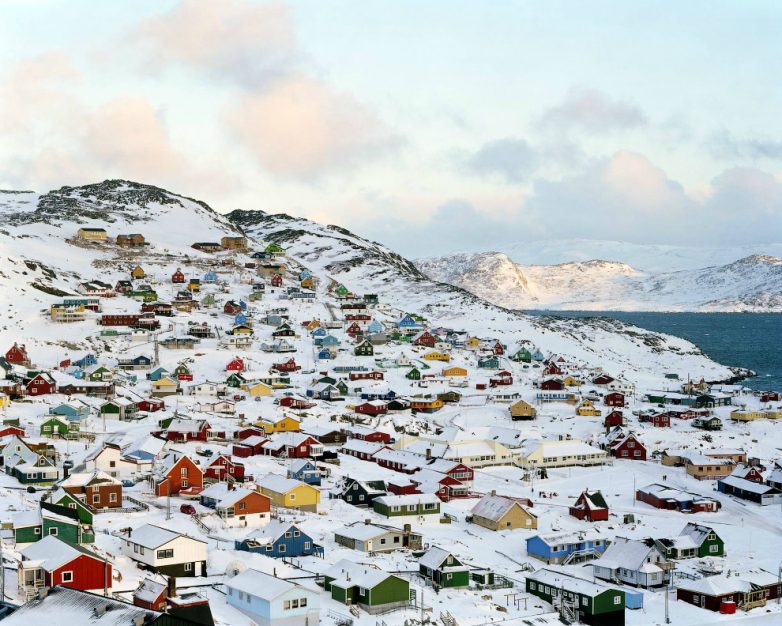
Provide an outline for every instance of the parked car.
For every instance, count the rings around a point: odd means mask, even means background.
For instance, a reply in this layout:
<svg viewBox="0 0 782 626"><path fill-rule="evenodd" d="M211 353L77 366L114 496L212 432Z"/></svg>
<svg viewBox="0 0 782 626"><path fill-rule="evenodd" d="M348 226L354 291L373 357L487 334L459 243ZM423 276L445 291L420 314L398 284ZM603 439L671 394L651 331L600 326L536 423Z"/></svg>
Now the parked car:
<svg viewBox="0 0 782 626"><path fill-rule="evenodd" d="M180 507L180 511L185 514L192 515L196 514L196 510L194 506L191 504L182 504Z"/></svg>
<svg viewBox="0 0 782 626"><path fill-rule="evenodd" d="M136 484L135 483L134 481L129 479L123 479L121 482L122 486L127 488L132 487Z"/></svg>
<svg viewBox="0 0 782 626"><path fill-rule="evenodd" d="M206 457L210 457L213 455L213 451L211 449L207 448L203 448L199 446L199 447L196 448L196 454L200 456Z"/></svg>

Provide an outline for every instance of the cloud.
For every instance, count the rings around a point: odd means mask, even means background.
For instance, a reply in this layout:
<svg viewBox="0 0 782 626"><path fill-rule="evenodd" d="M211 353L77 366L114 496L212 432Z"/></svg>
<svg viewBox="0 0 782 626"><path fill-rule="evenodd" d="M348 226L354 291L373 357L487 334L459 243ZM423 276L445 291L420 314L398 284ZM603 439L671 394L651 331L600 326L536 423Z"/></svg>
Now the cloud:
<svg viewBox="0 0 782 626"><path fill-rule="evenodd" d="M647 124L646 114L637 106L624 101L613 99L597 90L580 88L570 90L562 103L549 109L542 115L540 123L543 128L565 131L574 129L599 134L642 127Z"/></svg>
<svg viewBox="0 0 782 626"><path fill-rule="evenodd" d="M535 150L524 139L506 138L493 141L486 143L468 158L465 165L468 171L484 176L498 175L508 183L520 183L526 181L538 167L538 157Z"/></svg>
<svg viewBox="0 0 782 626"><path fill-rule="evenodd" d="M775 160L782 160L782 140L763 138L747 138L739 139L727 131L721 131L713 134L707 142L707 147L715 158L730 160L745 160L754 161L762 159Z"/></svg>
<svg viewBox="0 0 782 626"><path fill-rule="evenodd" d="M258 3L245 0L221 0L217 2L198 0L183 0L169 11L146 18L140 24L131 38L147 48L147 59L150 67L158 67L162 64L180 64L202 70L216 78L233 80L250 87L257 87L277 77L286 75L300 58L292 17L289 8L280 3Z"/></svg>
<svg viewBox="0 0 782 626"><path fill-rule="evenodd" d="M272 88L246 94L227 112L226 121L235 138L246 146L265 170L282 176L312 180L326 174L361 165L365 161L376 158L399 145L400 139L386 128L372 110L361 104L350 94L335 92L327 82L302 75L280 83Z"/></svg>

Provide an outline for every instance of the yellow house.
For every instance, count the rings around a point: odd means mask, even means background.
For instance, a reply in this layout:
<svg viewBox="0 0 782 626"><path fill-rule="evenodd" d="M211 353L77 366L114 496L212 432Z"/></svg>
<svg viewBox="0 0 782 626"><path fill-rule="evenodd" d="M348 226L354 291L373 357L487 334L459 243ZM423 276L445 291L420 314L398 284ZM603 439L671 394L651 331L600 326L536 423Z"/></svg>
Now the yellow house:
<svg viewBox="0 0 782 626"><path fill-rule="evenodd" d="M320 502L320 490L300 481L273 474L268 474L257 481L258 488L261 493L269 497L273 506L296 509L312 512L317 512L317 507Z"/></svg>
<svg viewBox="0 0 782 626"><path fill-rule="evenodd" d="M300 421L295 418L288 416L275 418L261 418L253 424L260 428L262 428L267 435L270 434L280 432L300 432Z"/></svg>
<svg viewBox="0 0 782 626"><path fill-rule="evenodd" d="M77 239L88 241L106 241L108 235L106 230L102 228L83 228L78 228L77 235Z"/></svg>
<svg viewBox="0 0 782 626"><path fill-rule="evenodd" d="M272 387L262 382L258 382L254 383L249 383L240 387L245 391L251 396L254 397L268 396L272 395Z"/></svg>
<svg viewBox="0 0 782 626"><path fill-rule="evenodd" d="M593 403L589 400L585 400L580 403L576 409L576 414L580 416L590 416L597 417L601 416L601 410L596 408Z"/></svg>
<svg viewBox="0 0 782 626"><path fill-rule="evenodd" d="M151 385L152 395L156 397L161 397L176 394L179 388L179 382L169 377L163 377L156 381L153 381Z"/></svg>
<svg viewBox="0 0 782 626"><path fill-rule="evenodd" d="M768 409L765 411L767 419L781 419L782 417L782 409Z"/></svg>
<svg viewBox="0 0 782 626"><path fill-rule="evenodd" d="M410 402L410 408L415 411L430 413L434 412L440 409L444 406L443 400L436 398L412 398Z"/></svg>
<svg viewBox="0 0 782 626"><path fill-rule="evenodd" d="M311 321L310 321L306 328L309 332L313 331L321 326L321 324L320 320L316 319Z"/></svg>
<svg viewBox="0 0 782 626"><path fill-rule="evenodd" d="M10 398L7 394L0 392L0 409L4 409L10 405Z"/></svg>
<svg viewBox="0 0 782 626"><path fill-rule="evenodd" d="M469 349L475 349L480 347L482 342L479 338L473 337L469 337L465 343L465 347Z"/></svg>
<svg viewBox="0 0 782 626"><path fill-rule="evenodd" d="M578 387L584 384L580 380L572 376L568 375L563 378L563 382L565 386L570 387Z"/></svg>
<svg viewBox="0 0 782 626"><path fill-rule="evenodd" d="M484 495L480 501L474 506L471 512L473 523L493 531L519 529L537 529L538 525L537 517L521 505L518 500L497 495L493 490L490 494Z"/></svg>
<svg viewBox="0 0 782 626"><path fill-rule="evenodd" d="M428 353L422 357L426 360L448 362L450 362L450 354L438 351L432 351Z"/></svg>
<svg viewBox="0 0 782 626"><path fill-rule="evenodd" d="M83 321L86 317L86 310L83 304L76 307L68 307L55 305L53 304L50 308L50 317L53 322L65 323Z"/></svg>
<svg viewBox="0 0 782 626"><path fill-rule="evenodd" d="M194 278L190 278L188 284L187 289L193 293L200 292L200 279Z"/></svg>
<svg viewBox="0 0 782 626"><path fill-rule="evenodd" d="M736 410L731 411L730 416L731 420L741 422L745 422L754 421L760 419L764 419L768 417L767 412L760 410L749 411L736 409Z"/></svg>
<svg viewBox="0 0 782 626"><path fill-rule="evenodd" d="M534 419L536 416L536 409L529 403L522 399L511 405L510 408L511 418L515 420L524 419Z"/></svg>
<svg viewBox="0 0 782 626"><path fill-rule="evenodd" d="M252 328L248 325L243 324L236 326L233 330L233 335L249 335L253 333Z"/></svg>
<svg viewBox="0 0 782 626"><path fill-rule="evenodd" d="M306 289L313 289L314 287L314 278L312 277L308 277L301 280L300 284L301 288Z"/></svg>
<svg viewBox="0 0 782 626"><path fill-rule="evenodd" d="M442 369L442 375L448 377L465 377L469 374L466 369L458 366L451 367Z"/></svg>
<svg viewBox="0 0 782 626"><path fill-rule="evenodd" d="M146 276L145 272L141 266L137 265L132 269L131 274L132 278L137 279L142 279Z"/></svg>

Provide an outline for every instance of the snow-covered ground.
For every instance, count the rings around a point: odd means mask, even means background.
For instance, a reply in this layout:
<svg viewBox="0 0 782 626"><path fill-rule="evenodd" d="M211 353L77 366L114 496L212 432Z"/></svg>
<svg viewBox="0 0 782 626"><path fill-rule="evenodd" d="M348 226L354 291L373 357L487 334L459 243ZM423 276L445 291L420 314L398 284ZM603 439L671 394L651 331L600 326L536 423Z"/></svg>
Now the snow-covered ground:
<svg viewBox="0 0 782 626"><path fill-rule="evenodd" d="M264 299L248 305L256 319L273 309L287 307L291 325L297 332L294 355L261 352L259 344L270 340L273 327L256 323L253 348L243 351L227 350L218 338L204 340L193 350L160 350L160 364L170 369L185 361L197 382L226 380L225 366L236 354L246 360L249 369L262 372L292 355L303 368L291 376L292 391L303 392L320 373L359 362L371 368L404 355L428 373L439 373L444 364L422 360L426 349L393 343L378 346L374 358L354 356L344 328L331 331L343 343L335 361L319 361L302 321L341 317L331 287L339 282L355 293L378 293L381 305L370 309L373 317L388 327L405 312L422 314L433 328L445 326L512 345L525 341L543 351L562 354L575 374L601 369L636 386L625 416L649 451L676 448L740 447L769 465L780 456L782 420L734 424L728 418L729 407L714 410L725 422L725 430L707 435L676 419L669 430L638 423L632 411L650 407L642 399L643 390L675 388L665 372L717 381L734 375L731 369L708 359L689 342L604 320L557 320L524 316L490 304L462 290L427 280L412 263L381 246L339 229L289 217L246 212L220 216L198 202L155 189L124 183L113 183L0 202L0 304L5 312L0 332L0 347L23 342L36 366L53 370L64 358L96 353L98 363L113 367L118 357L153 353L151 342L133 343L128 336L101 337L93 316L75 324L53 324L44 313L59 297L54 290L75 291L80 281L97 278L113 284L140 263L162 301L170 301L179 287L169 280L179 266L187 276L201 276L211 268L218 272L219 283L204 285L201 295L213 293L219 306L163 318L161 339L184 332L189 321L205 322L225 335L233 319L221 312L224 300L248 298L251 289L240 266L251 259L236 253L237 265L221 265L221 257L192 250L191 244L245 231L256 250L273 240L286 249L286 286L306 267L318 280L314 302L299 302L282 297L284 290L269 288ZM650 461L551 470L546 480L525 481L523 470L511 466L478 470L473 490L529 497L539 521L539 531L489 531L464 521L476 499L451 501L441 508L455 519L451 524L413 524L426 544L444 547L472 566L489 567L517 582L516 594L524 596L525 564L542 565L526 555L525 539L540 531L589 529L592 525L568 516L566 508L585 489L601 489L612 510L611 519L595 526L604 536L659 537L677 534L687 522L697 520L713 526L726 541L725 570L752 565L776 572L782 553L782 520L779 511L741 504L714 491L714 482L696 482L681 470ZM324 483L319 513L283 513L325 547L325 558L306 557L289 563L232 549L234 540L244 537L248 530L225 527L214 515L203 518L212 531L205 533L179 509L180 499L167 500L155 497L145 480L127 491L152 507L145 513L103 513L96 516L97 546L121 574L113 590L128 597L145 574L121 553L117 530L153 522L209 541L208 579L179 582L203 586L218 624L245 624L247 619L228 606L219 590L228 567L236 562L285 578L315 575L342 558L370 562L386 570L404 572L435 619L447 609L462 626L507 621L553 611L551 606L530 596L518 608L505 597L508 591L432 590L416 575L417 562L407 550L373 558L335 544L334 528L367 519L382 521L377 514L328 497L328 492L344 477L385 480L398 475L375 464L342 455ZM428 416L406 411L369 420L372 426L397 434L443 432L457 439L483 438L495 427L506 427L523 439L569 435L593 443L604 431L600 417L577 417L571 404L538 405L538 418L530 422L511 422L507 404L493 402L476 384L487 381L492 372L478 369L476 352L453 349L451 365L464 366L470 374L467 388L445 381L429 389L405 378L408 368L383 367L385 381L378 385L402 396L455 389L463 394L461 402ZM81 429L95 436L95 442L53 440L62 457L78 464L109 436L129 443L158 429L158 421L174 413L207 419L214 428L232 431L239 424L283 414L277 393L257 401L240 394L235 417L198 412L196 403L206 398L185 395L166 399L166 409L133 423L99 419L94 412ZM660 511L633 501L633 488L660 481L667 474L667 483L720 499L720 513L689 515ZM771 623L782 616L776 603L749 613L749 621L704 611L670 598L672 624ZM104 226L111 235L141 231L151 245L132 253L110 244L83 245L68 241L79 226ZM17 419L34 440L49 407L66 399L60 395L12 402L2 417ZM320 403L300 414L304 430L317 426L333 427L356 415L349 409L358 399L352 395L337 403ZM35 509L40 493L29 494L11 477L0 473L0 517L8 522L16 511ZM540 369L501 358L501 367L513 373L514 384L507 388L534 404ZM645 592L645 609L627 612L627 624L663 624L664 592ZM288 461L268 457L244 458L248 475L285 474ZM150 384L141 374L139 382L118 382L118 394L135 400L149 396ZM322 624L331 624L348 609L322 593ZM103 299L104 312L138 311L139 304L125 297ZM387 626L399 626L421 615L411 609L381 616ZM751 408L760 407L758 398L747 393L737 399ZM8 567L6 593L15 597L14 571ZM230 454L230 444L215 442L203 447ZM368 626L379 620L362 612L355 623ZM171 445L194 456L197 443ZM574 565L570 570L589 577L591 568ZM634 513L635 523L624 524L624 513ZM18 556L6 537L5 553ZM695 563L681 565L692 572Z"/></svg>

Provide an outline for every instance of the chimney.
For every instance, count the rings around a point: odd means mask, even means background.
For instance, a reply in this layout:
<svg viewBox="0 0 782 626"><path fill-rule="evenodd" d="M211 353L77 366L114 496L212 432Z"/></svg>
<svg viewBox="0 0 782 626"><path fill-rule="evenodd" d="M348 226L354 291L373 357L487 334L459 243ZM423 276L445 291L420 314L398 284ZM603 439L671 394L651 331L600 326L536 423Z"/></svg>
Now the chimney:
<svg viewBox="0 0 782 626"><path fill-rule="evenodd" d="M169 576L167 583L167 597L171 598L177 596L176 577L174 576Z"/></svg>
<svg viewBox="0 0 782 626"><path fill-rule="evenodd" d="M426 458L427 460L431 460L432 458L432 450L431 448L427 448L426 451Z"/></svg>
<svg viewBox="0 0 782 626"><path fill-rule="evenodd" d="M496 496L497 494L496 495L496 491L497 490L493 489L491 491L491 496Z"/></svg>
<svg viewBox="0 0 782 626"><path fill-rule="evenodd" d="M367 525L371 524L371 519L368 518L364 520L365 525Z"/></svg>

